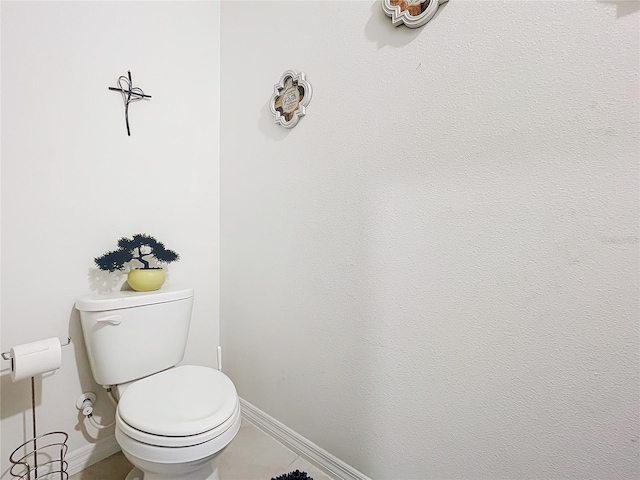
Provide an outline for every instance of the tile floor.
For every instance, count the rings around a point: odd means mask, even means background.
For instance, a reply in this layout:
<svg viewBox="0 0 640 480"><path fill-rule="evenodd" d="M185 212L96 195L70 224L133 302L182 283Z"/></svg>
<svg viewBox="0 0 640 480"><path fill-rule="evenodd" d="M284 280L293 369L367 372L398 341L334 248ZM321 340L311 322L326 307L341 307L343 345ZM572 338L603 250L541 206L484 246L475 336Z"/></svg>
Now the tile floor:
<svg viewBox="0 0 640 480"><path fill-rule="evenodd" d="M296 470L304 471L315 480L332 480L330 477L301 457L250 423L243 420L240 430L235 438L217 459L220 479L225 480L269 480L274 477ZM70 477L70 480L123 480L132 467L121 452L120 452Z"/></svg>

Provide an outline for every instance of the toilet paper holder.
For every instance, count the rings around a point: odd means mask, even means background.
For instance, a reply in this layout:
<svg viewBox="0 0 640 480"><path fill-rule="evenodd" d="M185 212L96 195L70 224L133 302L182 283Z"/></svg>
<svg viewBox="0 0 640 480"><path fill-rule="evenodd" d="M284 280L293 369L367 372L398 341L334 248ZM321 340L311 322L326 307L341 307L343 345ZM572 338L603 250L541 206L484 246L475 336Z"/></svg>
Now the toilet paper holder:
<svg viewBox="0 0 640 480"><path fill-rule="evenodd" d="M2 352L1 355L4 360L12 360L11 352L9 351L5 352ZM63 347L67 346L71 344L71 338L69 337L67 337L67 342L65 343L59 342L61 343L61 347Z"/></svg>
<svg viewBox="0 0 640 480"><path fill-rule="evenodd" d="M67 442L68 434L62 431L54 431L43 434L37 435L35 400L35 378L31 376L31 404L33 437L16 448L9 457L11 463L10 474L15 480L52 480L56 479L63 480L68 480L69 476L67 472L68 463L65 459L68 448ZM14 361L11 352L1 352L2 359ZM72 342L69 336L66 343L60 346L67 346Z"/></svg>

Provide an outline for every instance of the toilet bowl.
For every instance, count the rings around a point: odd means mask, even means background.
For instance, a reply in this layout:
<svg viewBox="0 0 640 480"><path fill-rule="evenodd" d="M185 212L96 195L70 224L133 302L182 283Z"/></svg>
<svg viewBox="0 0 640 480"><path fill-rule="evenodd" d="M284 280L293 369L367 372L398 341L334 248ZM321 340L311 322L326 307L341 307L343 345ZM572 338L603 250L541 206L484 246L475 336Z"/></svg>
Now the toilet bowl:
<svg viewBox="0 0 640 480"><path fill-rule="evenodd" d="M79 312L88 355L94 379L102 386L115 388L117 400L115 437L124 454L134 467L126 480L219 480L215 458L232 440L239 430L241 421L239 401L235 387L229 378L221 372L209 367L194 365L178 365L184 357L193 303L193 289L170 287L154 292L138 292L124 291L80 297L75 303Z"/></svg>
<svg viewBox="0 0 640 480"><path fill-rule="evenodd" d="M234 385L224 374L208 367L183 365L159 373L117 388L119 400L116 416L116 439L129 461L143 473L144 480L166 480L170 479L199 480L214 480L218 479L215 458L234 438L240 427L240 406ZM140 473L133 471L128 480L134 480Z"/></svg>

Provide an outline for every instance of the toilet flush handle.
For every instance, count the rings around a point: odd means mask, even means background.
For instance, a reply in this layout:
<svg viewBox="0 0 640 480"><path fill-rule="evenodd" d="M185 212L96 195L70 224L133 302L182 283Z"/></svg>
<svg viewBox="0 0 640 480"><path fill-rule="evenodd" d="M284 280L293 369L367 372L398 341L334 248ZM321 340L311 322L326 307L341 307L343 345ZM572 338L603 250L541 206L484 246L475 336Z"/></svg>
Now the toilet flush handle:
<svg viewBox="0 0 640 480"><path fill-rule="evenodd" d="M100 323L108 323L113 325L117 325L121 323L122 319L121 315L113 315L105 317L99 318L96 321Z"/></svg>

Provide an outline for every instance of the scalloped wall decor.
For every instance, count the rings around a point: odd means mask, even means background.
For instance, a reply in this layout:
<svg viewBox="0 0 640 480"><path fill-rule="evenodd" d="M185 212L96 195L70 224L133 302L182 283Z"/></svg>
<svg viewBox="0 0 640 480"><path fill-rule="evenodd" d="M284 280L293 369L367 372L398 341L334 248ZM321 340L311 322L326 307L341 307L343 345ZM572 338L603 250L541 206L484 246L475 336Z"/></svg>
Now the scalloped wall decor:
<svg viewBox="0 0 640 480"><path fill-rule="evenodd" d="M306 114L306 108L311 100L312 90L311 85L306 81L304 72L297 73L292 70L288 70L283 73L278 84L274 84L274 95L271 97L270 106L271 111L274 115L274 121L282 126L286 128L293 128L298 122L300 118Z"/></svg>
<svg viewBox="0 0 640 480"><path fill-rule="evenodd" d="M396 26L403 24L411 28L417 28L422 26L432 19L441 4L445 3L449 0L383 0L382 7L384 11L391 19L393 25Z"/></svg>

